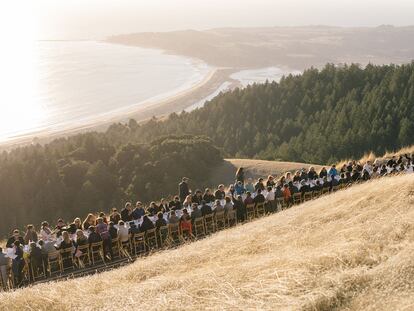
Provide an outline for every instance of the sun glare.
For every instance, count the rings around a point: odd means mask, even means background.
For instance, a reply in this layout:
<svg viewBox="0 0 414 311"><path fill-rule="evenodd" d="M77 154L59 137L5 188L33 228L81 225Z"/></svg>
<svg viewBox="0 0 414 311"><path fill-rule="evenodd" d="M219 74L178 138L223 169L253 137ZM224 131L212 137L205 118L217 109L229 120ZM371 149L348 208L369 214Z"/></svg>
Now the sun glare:
<svg viewBox="0 0 414 311"><path fill-rule="evenodd" d="M40 102L38 102L36 94L37 90L36 54L35 41L37 30L36 23L30 5L29 7L10 2L2 5L3 9L2 20L7 27L1 27L2 37L3 43L1 51L0 65L1 71L0 82L2 86L0 124L0 140L7 140L10 136L22 133L26 130L36 128L45 116Z"/></svg>

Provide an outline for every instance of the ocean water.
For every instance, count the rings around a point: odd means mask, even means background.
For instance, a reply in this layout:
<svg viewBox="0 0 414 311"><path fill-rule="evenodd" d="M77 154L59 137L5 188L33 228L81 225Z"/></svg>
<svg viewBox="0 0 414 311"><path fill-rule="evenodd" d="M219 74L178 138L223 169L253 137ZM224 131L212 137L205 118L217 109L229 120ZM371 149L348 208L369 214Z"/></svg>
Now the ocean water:
<svg viewBox="0 0 414 311"><path fill-rule="evenodd" d="M40 41L33 44L33 48L25 54L19 53L18 57L8 60L10 73L3 72L3 76L11 78L6 80L5 91L0 92L0 141L7 141L14 137L46 130L53 132L93 122L97 117L109 115L135 105L146 105L155 100L166 98L191 87L202 81L213 69L204 63L184 57L163 54L161 50L145 49L92 41Z"/></svg>

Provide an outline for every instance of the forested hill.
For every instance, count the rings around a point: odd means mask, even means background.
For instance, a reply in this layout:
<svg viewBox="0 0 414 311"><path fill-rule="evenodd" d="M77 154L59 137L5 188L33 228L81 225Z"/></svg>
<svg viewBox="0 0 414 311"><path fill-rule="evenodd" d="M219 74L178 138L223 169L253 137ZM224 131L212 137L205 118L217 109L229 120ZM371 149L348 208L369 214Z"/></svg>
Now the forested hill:
<svg viewBox="0 0 414 311"><path fill-rule="evenodd" d="M383 151L395 149L414 143L414 61L410 64L398 66L391 65L383 66L368 65L364 68L354 65L339 67L328 64L323 70L311 69L307 70L301 75L282 78L279 84L275 82L252 86L219 95L204 107L190 113L173 114L164 122L151 121L141 126L135 124L111 126L107 134L115 140L132 139L146 141L159 135L170 133L180 134L187 133L208 135L216 145L223 148L227 156L268 159L277 159L302 162L325 163L347 158L358 158L370 150L382 155Z"/></svg>
<svg viewBox="0 0 414 311"><path fill-rule="evenodd" d="M139 200L146 202L177 194L177 185L183 176L190 177L192 186L206 186L209 171L222 162L220 151L206 137L180 136L171 136L159 138L148 144L138 144L129 140L125 145L111 140L103 133L87 133L57 140L45 146L36 145L19 148L7 153L0 153L0 237L8 234L16 227L20 228L32 222L38 228L41 221L48 220L53 226L59 217L70 223L76 217L84 217L91 212L108 212L113 206L120 210L126 201L135 202Z"/></svg>

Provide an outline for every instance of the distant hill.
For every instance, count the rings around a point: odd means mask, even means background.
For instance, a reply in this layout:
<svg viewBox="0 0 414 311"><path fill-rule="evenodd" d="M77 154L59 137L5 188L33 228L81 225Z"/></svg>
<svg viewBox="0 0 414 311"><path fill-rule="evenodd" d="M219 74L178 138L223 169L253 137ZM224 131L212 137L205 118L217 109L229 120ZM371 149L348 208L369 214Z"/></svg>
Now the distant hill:
<svg viewBox="0 0 414 311"><path fill-rule="evenodd" d="M99 309L104 310L140 308L146 310L304 310L411 310L414 303L414 261L413 257L414 215L413 203L414 174L404 176L386 178L358 185L264 218L224 231L202 240L171 250L163 251L138 260L130 266L88 277L65 281L42 284L8 293L0 293L0 310L20 310L24 309L47 310ZM56 297L65 297L57 304Z"/></svg>
<svg viewBox="0 0 414 311"><path fill-rule="evenodd" d="M244 28L224 28L201 31L190 30L159 33L142 33L119 35L108 38L109 42L146 47L163 49L170 53L184 55L201 59L215 66L234 67L250 67L284 66L294 69L302 70L312 66L321 67L326 63L358 63L365 64L369 63L380 64L409 62L413 59L414 51L414 26L406 27L396 27L390 26L350 28L319 26L301 27Z"/></svg>
<svg viewBox="0 0 414 311"><path fill-rule="evenodd" d="M321 70L312 68L297 76L290 75L281 79L279 83L274 82L250 86L244 89L238 89L219 95L200 109L188 113L172 114L164 121L151 120L130 130L127 125L118 125L110 127L107 134L113 141L134 140L145 142L161 135L173 134L185 134L208 135L218 147L223 149L226 157L267 159L307 163L330 163L349 158L356 159L371 151L380 154L414 144L414 66L414 62L404 65L368 65L364 68L354 65L336 66L328 64Z"/></svg>

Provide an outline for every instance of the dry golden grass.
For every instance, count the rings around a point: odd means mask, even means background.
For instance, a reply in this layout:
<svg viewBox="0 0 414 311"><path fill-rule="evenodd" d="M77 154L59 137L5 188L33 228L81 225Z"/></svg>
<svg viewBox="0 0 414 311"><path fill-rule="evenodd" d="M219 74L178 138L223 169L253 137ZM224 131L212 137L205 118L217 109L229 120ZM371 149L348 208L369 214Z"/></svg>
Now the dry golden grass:
<svg viewBox="0 0 414 311"><path fill-rule="evenodd" d="M13 292L0 294L0 310L124 310L128 309L155 310L372 310L414 310L414 174L373 181L312 201L271 216L221 232L203 240L175 249L155 254L124 268L78 279L38 285Z"/></svg>
<svg viewBox="0 0 414 311"><path fill-rule="evenodd" d="M375 153L371 152L367 153L362 157L359 160L359 162L364 163L368 161L368 160L372 162L377 159L380 160L388 159L395 155L413 154L414 152L414 145L412 146L408 146L396 151L388 151L384 154L381 156L377 156ZM346 163L347 163L351 160L347 159L349 160L345 160L341 161L337 164L339 167Z"/></svg>

